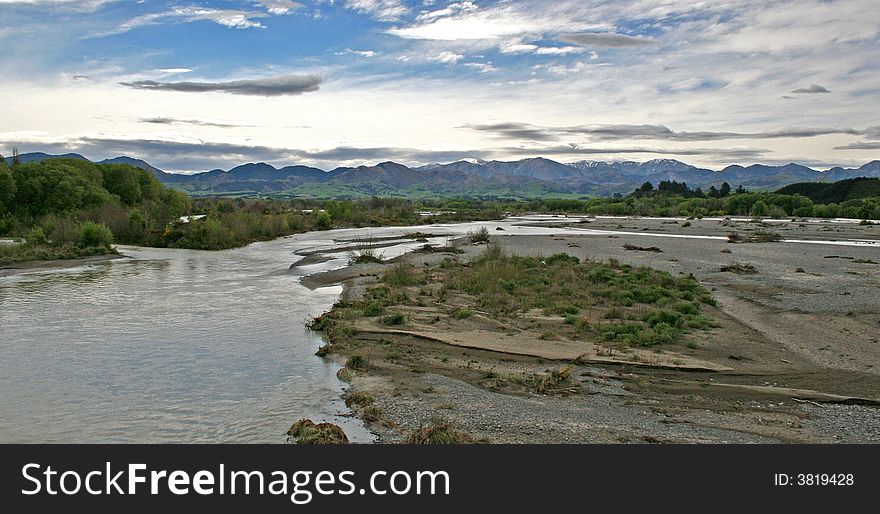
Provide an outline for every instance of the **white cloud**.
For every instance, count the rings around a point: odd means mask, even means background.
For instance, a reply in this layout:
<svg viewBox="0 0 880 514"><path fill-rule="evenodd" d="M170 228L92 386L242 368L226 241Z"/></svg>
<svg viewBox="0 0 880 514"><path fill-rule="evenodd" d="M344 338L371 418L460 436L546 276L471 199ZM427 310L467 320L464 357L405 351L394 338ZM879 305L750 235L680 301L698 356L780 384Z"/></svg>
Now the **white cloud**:
<svg viewBox="0 0 880 514"><path fill-rule="evenodd" d="M535 53L539 55L566 55L583 53L587 51L585 48L576 46L563 46L559 47L539 47L535 49ZM597 55L594 52L593 55Z"/></svg>
<svg viewBox="0 0 880 514"><path fill-rule="evenodd" d="M168 20L177 20L185 22L208 21L230 28L236 29L265 28L262 24L254 19L268 17L268 13L253 11L230 10L196 7L175 7L167 11L145 14L129 19L110 29L93 33L90 37L102 37L121 34L142 27L158 24Z"/></svg>
<svg viewBox="0 0 880 514"><path fill-rule="evenodd" d="M297 2L290 0L260 0L257 4L267 9L270 14L277 15L283 15L291 13L304 6Z"/></svg>
<svg viewBox="0 0 880 514"><path fill-rule="evenodd" d="M12 5L35 6L62 6L66 8L72 8L80 10L93 10L105 4L114 2L119 0L0 0L0 5Z"/></svg>
<svg viewBox="0 0 880 514"><path fill-rule="evenodd" d="M470 63L465 63L462 65L471 68L481 73L487 73L499 71L497 67L493 66L491 62L481 63L476 63L472 62Z"/></svg>
<svg viewBox="0 0 880 514"><path fill-rule="evenodd" d="M260 22L252 20L255 18L265 17L265 13L243 11L193 7L178 7L171 10L171 16L183 18L188 22L204 20L213 22L226 27L238 29L259 28L265 28Z"/></svg>
<svg viewBox="0 0 880 514"><path fill-rule="evenodd" d="M876 0L719 0L696 2L681 0L508 0L481 4L479 9L448 11L446 1L424 8L425 2L335 2L391 24L376 29L396 37L358 33L337 41L333 51L349 47L351 57L376 55L368 67L353 59L334 59L324 48L305 58L312 70L286 70L277 62L255 71L236 59L227 70L209 59L201 61L183 46L160 57L111 54L95 62L59 65L58 49L77 44L75 38L120 16L122 10L86 16L68 16L80 2L62 2L70 7L24 20L1 44L0 63L7 72L0 81L0 96L17 99L4 109L4 131L47 130L46 138L78 137L105 131L121 136L217 141L283 147L294 139L305 148L382 148L387 147L428 148L440 140L452 147L481 148L496 158L518 156L487 134L453 130L455 126L511 120L547 127L599 125L666 125L684 133L709 132L759 133L785 127L801 128L822 126L869 127L880 124L875 106L880 104L880 55L877 51L880 5ZM155 68L180 64L230 77L271 75L295 71L328 76L320 93L295 96L239 96L147 93L117 86L117 82L179 82L183 80ZM785 138L762 140L768 161L786 156L831 162L866 161L878 156L868 135L828 134L809 139ZM155 23L183 23L201 20L233 27L262 22L272 14L254 0L237 0L244 18L193 11L172 14L172 9L127 21L127 28ZM218 114L255 126L238 128L178 123L133 123L129 120L158 116L179 120L215 120ZM683 159L701 166L732 159L730 140L700 142L700 149L717 149L717 155L692 156ZM693 151L691 141L657 141L657 151ZM584 145L586 136L574 133L560 136L560 144ZM832 94L792 94L812 84L824 85ZM587 46L564 42L562 35L588 34ZM35 27L41 28L46 40L15 36ZM290 127L289 113L296 112L296 123L316 127L306 133ZM651 39L651 44L619 45L631 38ZM210 4L178 0L169 5L184 6ZM376 123L376 111L396 123ZM556 159L578 158L574 150L571 156L553 152ZM446 51L433 67L423 65ZM608 153L594 158L614 158L612 143ZM72 75L88 75L91 80L72 80ZM80 114L58 118L62 110Z"/></svg>
<svg viewBox="0 0 880 514"><path fill-rule="evenodd" d="M444 51L430 58L431 61L446 64L456 64L465 57L464 55L455 53L450 51Z"/></svg>
<svg viewBox="0 0 880 514"><path fill-rule="evenodd" d="M379 52L372 50L355 50L350 48L346 48L345 50L335 53L335 55L357 55L361 57L370 58L377 56Z"/></svg>
<svg viewBox="0 0 880 514"><path fill-rule="evenodd" d="M456 2L448 4L444 9L423 12L415 18L419 21L425 21L456 14L475 11L479 8L475 3L465 0L467 1Z"/></svg>
<svg viewBox="0 0 880 514"><path fill-rule="evenodd" d="M187 68L163 68L155 70L162 73L175 74L189 73L194 70Z"/></svg>
<svg viewBox="0 0 880 514"><path fill-rule="evenodd" d="M397 21L403 16L409 13L409 9L402 0L346 0L344 5L348 8L365 14L379 21Z"/></svg>

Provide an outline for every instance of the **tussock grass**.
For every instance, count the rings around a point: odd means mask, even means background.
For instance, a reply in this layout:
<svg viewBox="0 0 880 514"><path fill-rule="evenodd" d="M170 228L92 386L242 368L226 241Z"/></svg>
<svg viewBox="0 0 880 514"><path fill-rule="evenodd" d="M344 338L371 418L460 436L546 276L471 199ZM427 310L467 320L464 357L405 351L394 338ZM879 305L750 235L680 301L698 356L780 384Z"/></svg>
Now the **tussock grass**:
<svg viewBox="0 0 880 514"><path fill-rule="evenodd" d="M383 280L385 283L393 287L402 287L418 285L424 282L422 280L407 261L402 259L398 261L386 271Z"/></svg>
<svg viewBox="0 0 880 514"><path fill-rule="evenodd" d="M490 242L490 235L488 230L486 227L482 227L476 231L468 232L471 243L476 244L486 244Z"/></svg>
<svg viewBox="0 0 880 514"><path fill-rule="evenodd" d="M351 392L345 396L345 403L349 408L356 406L360 407L364 407L373 404L375 400L371 394L367 392L358 391L356 392Z"/></svg>
<svg viewBox="0 0 880 514"><path fill-rule="evenodd" d="M405 324L406 319L404 315L400 313L394 313L384 317L381 321L384 324L390 326L396 326Z"/></svg>
<svg viewBox="0 0 880 514"><path fill-rule="evenodd" d="M733 243L760 243L777 242L783 239L781 235L775 232L759 231L744 236L738 233L733 232L728 234L728 242Z"/></svg>
<svg viewBox="0 0 880 514"><path fill-rule="evenodd" d="M466 319L473 316L474 312L469 309L459 308L461 309L456 309L453 313L453 317L457 319Z"/></svg>
<svg viewBox="0 0 880 514"><path fill-rule="evenodd" d="M465 292L474 296L478 306L496 317L513 317L534 309L542 309L545 314L557 314L565 317L566 323L574 325L576 333L585 334L597 331L606 340L630 345L649 346L671 342L692 328L711 329L712 323L700 314L702 304L716 304L709 291L701 287L692 276L674 277L668 273L645 267L631 267L612 260L607 263L580 260L563 253L544 258L507 255L496 246L490 245L478 259L468 265L446 265L443 279L445 289ZM598 308L605 308L605 321L595 325L579 314ZM550 340L557 336L547 330L540 338Z"/></svg>
<svg viewBox="0 0 880 514"><path fill-rule="evenodd" d="M337 425L330 423L322 423L316 424L312 421L308 419L303 419L293 424L287 433L290 440L299 444L348 444L349 441L344 431Z"/></svg>
<svg viewBox="0 0 880 514"><path fill-rule="evenodd" d="M649 247L642 247L627 243L623 245L623 249L630 251L639 251L648 252L663 253L663 250L655 246Z"/></svg>
<svg viewBox="0 0 880 514"><path fill-rule="evenodd" d="M729 272L737 274L757 274L758 272L756 267L749 263L740 263L734 262L729 265L722 266L720 269L721 272Z"/></svg>
<svg viewBox="0 0 880 514"><path fill-rule="evenodd" d="M403 444L472 444L476 442L472 437L456 430L453 424L449 421L439 417L434 417L430 422L421 426L407 437Z"/></svg>
<svg viewBox="0 0 880 514"><path fill-rule="evenodd" d="M346 362L345 367L351 370L362 370L367 368L368 364L367 359L362 356L358 354L356 354L349 357Z"/></svg>

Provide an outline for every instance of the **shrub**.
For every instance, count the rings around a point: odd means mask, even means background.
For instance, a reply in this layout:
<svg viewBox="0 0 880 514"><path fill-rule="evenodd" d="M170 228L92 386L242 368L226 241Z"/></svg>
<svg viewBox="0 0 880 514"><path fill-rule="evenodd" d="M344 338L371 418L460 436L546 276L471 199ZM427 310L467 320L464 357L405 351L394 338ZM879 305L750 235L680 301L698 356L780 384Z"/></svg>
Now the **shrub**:
<svg viewBox="0 0 880 514"><path fill-rule="evenodd" d="M572 264L576 265L580 263L579 258L575 256L571 256L565 253L558 253L551 256L545 260L546 265L568 264Z"/></svg>
<svg viewBox="0 0 880 514"><path fill-rule="evenodd" d="M699 314L699 305L689 302L678 302L672 305L672 309L680 313L688 315L695 315Z"/></svg>
<svg viewBox="0 0 880 514"><path fill-rule="evenodd" d="M407 286L416 285L420 283L419 279L413 271L412 267L404 260L399 260L385 273L384 282L390 285L397 286Z"/></svg>
<svg viewBox="0 0 880 514"><path fill-rule="evenodd" d="M680 313L663 310L652 310L645 314L643 321L649 325L655 327L662 323L672 326L678 326L681 322L682 317Z"/></svg>
<svg viewBox="0 0 880 514"><path fill-rule="evenodd" d="M47 239L45 233L41 227L33 227L25 236L25 240L27 244L33 246L45 244Z"/></svg>
<svg viewBox="0 0 880 514"><path fill-rule="evenodd" d="M383 314L385 310L383 305L377 301L374 301L367 303L363 310L363 315L369 317L374 317L379 316Z"/></svg>
<svg viewBox="0 0 880 514"><path fill-rule="evenodd" d="M326 212L319 212L315 218L315 223L314 225L317 230L328 230L332 228L332 223L331 216Z"/></svg>
<svg viewBox="0 0 880 514"><path fill-rule="evenodd" d="M461 308L463 309L457 309L453 314L456 319L465 319L470 317L475 313L471 310Z"/></svg>
<svg viewBox="0 0 880 514"><path fill-rule="evenodd" d="M79 246L83 248L98 247L110 250L113 240L113 235L109 228L105 225L88 221L83 223L80 229L80 235Z"/></svg>
<svg viewBox="0 0 880 514"><path fill-rule="evenodd" d="M486 227L482 227L475 232L468 232L469 237L472 243L477 244L485 244L490 242L490 235L488 230Z"/></svg>
<svg viewBox="0 0 880 514"><path fill-rule="evenodd" d="M387 316L382 319L382 323L386 325L391 326L403 325L405 322L405 316L400 313L395 313Z"/></svg>
<svg viewBox="0 0 880 514"><path fill-rule="evenodd" d="M358 370L365 369L368 365L366 359L360 355L356 354L349 357L346 362L345 367L352 370Z"/></svg>

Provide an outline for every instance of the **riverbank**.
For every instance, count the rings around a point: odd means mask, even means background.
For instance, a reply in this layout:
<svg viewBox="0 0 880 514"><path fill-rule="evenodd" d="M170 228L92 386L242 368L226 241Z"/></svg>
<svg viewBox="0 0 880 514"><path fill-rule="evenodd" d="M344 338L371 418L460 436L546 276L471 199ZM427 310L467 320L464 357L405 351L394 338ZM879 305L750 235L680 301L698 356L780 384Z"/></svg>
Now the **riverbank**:
<svg viewBox="0 0 880 514"><path fill-rule="evenodd" d="M124 256L114 252L100 255L96 255L66 259L40 260L24 261L12 263L0 266L0 277L10 276L22 273L45 270L70 268L89 265L112 260L125 258Z"/></svg>
<svg viewBox="0 0 880 514"><path fill-rule="evenodd" d="M877 399L880 395L880 344L878 340L880 273L877 229L873 226L785 221L765 225L727 220L614 219L550 219L489 223L492 242L510 254L548 256L561 252L594 262L615 259L620 265L647 266L669 272L674 277L691 275L718 300L718 307L706 306L703 313L714 321L714 328L691 332L670 343L649 347L616 348L595 337L570 338L565 316L536 312L511 319L484 314L481 307L452 291L441 301L430 295L432 280L412 287L405 302L384 307L405 316L401 325L387 325L377 317L351 317L348 341L327 355L343 364L357 354L366 362L348 375L353 407L383 442L397 442L438 415L479 441L501 442L875 442L880 439ZM339 309L362 300L393 264L360 265L306 278L313 287L343 282L346 286ZM457 240L461 253L418 253L402 258L429 277L451 259L469 267L486 248ZM805 242L728 243L728 234L772 231L782 239ZM515 235L536 226L555 227L559 234ZM558 384L538 390L534 385L556 374Z"/></svg>

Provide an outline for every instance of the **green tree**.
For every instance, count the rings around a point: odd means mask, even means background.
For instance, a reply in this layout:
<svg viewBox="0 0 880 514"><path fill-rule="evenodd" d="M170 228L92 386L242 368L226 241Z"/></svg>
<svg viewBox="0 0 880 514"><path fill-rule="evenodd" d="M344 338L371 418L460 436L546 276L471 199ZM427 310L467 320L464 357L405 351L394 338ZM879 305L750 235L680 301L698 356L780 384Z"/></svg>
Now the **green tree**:
<svg viewBox="0 0 880 514"><path fill-rule="evenodd" d="M768 207L766 203L762 200L758 200L752 207L750 215L755 216L766 216L768 213Z"/></svg>
<svg viewBox="0 0 880 514"><path fill-rule="evenodd" d="M1 155L0 158L0 215L4 214L7 210L11 210L12 203L14 199L16 190L16 184L12 174Z"/></svg>
<svg viewBox="0 0 880 514"><path fill-rule="evenodd" d="M79 246L83 248L98 247L110 250L113 240L113 235L111 231L106 225L95 223L91 221L85 221L80 228L80 237Z"/></svg>
<svg viewBox="0 0 880 514"><path fill-rule="evenodd" d="M315 228L318 230L328 230L332 228L332 222L330 214L322 211L318 213L315 219Z"/></svg>
<svg viewBox="0 0 880 514"><path fill-rule="evenodd" d="M119 196L123 203L127 205L134 205L139 203L142 199L141 183L139 179L139 169L125 165L114 165L106 167L103 171L103 187L112 194Z"/></svg>

